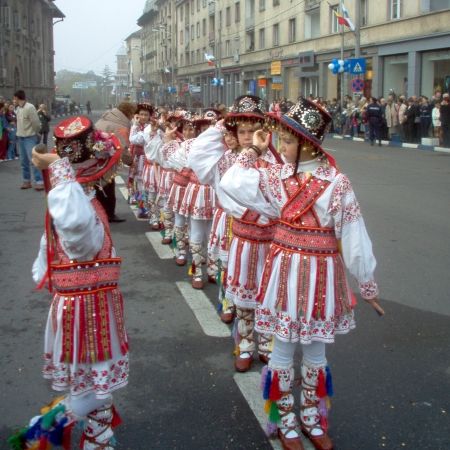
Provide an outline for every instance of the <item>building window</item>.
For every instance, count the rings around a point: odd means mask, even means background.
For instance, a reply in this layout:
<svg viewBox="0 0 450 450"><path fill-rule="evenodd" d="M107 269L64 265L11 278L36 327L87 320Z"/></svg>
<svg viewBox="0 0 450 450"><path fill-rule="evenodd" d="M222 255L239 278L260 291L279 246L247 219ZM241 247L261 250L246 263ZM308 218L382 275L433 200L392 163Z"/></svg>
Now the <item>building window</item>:
<svg viewBox="0 0 450 450"><path fill-rule="evenodd" d="M11 16L10 7L8 6L0 6L0 24L2 28L9 29L11 26Z"/></svg>
<svg viewBox="0 0 450 450"><path fill-rule="evenodd" d="M207 0L202 0L202 6L204 9L207 5Z"/></svg>
<svg viewBox="0 0 450 450"><path fill-rule="evenodd" d="M305 34L305 39L312 39L320 37L320 8L315 8L310 11L305 13L305 28L304 26Z"/></svg>
<svg viewBox="0 0 450 450"><path fill-rule="evenodd" d="M230 40L226 40L225 43L225 55L226 57L231 56L231 49Z"/></svg>
<svg viewBox="0 0 450 450"><path fill-rule="evenodd" d="M231 7L227 7L226 10L226 25L228 28L231 24Z"/></svg>
<svg viewBox="0 0 450 450"><path fill-rule="evenodd" d="M181 29L180 34L180 44L183 45L183 32Z"/></svg>
<svg viewBox="0 0 450 450"><path fill-rule="evenodd" d="M330 11L331 17L330 16L331 28L331 33L338 33L340 32L337 14L339 13L339 6L337 5L330 7Z"/></svg>
<svg viewBox="0 0 450 450"><path fill-rule="evenodd" d="M184 57L182 53L180 56L180 65L183 66L184 64Z"/></svg>
<svg viewBox="0 0 450 450"><path fill-rule="evenodd" d="M201 63L200 51L198 48L196 51L196 61L197 63Z"/></svg>
<svg viewBox="0 0 450 450"><path fill-rule="evenodd" d="M206 36L206 21L205 17L202 21L202 35L205 36Z"/></svg>
<svg viewBox="0 0 450 450"><path fill-rule="evenodd" d="M197 0L197 12L201 11L200 10L200 0Z"/></svg>
<svg viewBox="0 0 450 450"><path fill-rule="evenodd" d="M263 28L262 27L259 31L259 49L264 49L265 47L265 29Z"/></svg>
<svg viewBox="0 0 450 450"><path fill-rule="evenodd" d="M401 0L390 0L390 20L394 20L402 18L401 17Z"/></svg>
<svg viewBox="0 0 450 450"><path fill-rule="evenodd" d="M195 34L194 25L191 25L191 40L194 40Z"/></svg>
<svg viewBox="0 0 450 450"><path fill-rule="evenodd" d="M280 45L279 36L279 24L274 24L273 27L273 46L278 46Z"/></svg>
<svg viewBox="0 0 450 450"><path fill-rule="evenodd" d="M296 19L294 18L290 19L289 20L289 33L288 37L289 39L289 43L294 43L296 40Z"/></svg>
<svg viewBox="0 0 450 450"><path fill-rule="evenodd" d="M193 51L191 51L191 64L195 64L195 52Z"/></svg>
<svg viewBox="0 0 450 450"><path fill-rule="evenodd" d="M184 7L185 6L181 5L180 10L180 21L183 21L183 17Z"/></svg>
<svg viewBox="0 0 450 450"><path fill-rule="evenodd" d="M194 0L191 0L191 15L194 15Z"/></svg>
<svg viewBox="0 0 450 450"><path fill-rule="evenodd" d="M240 2L237 2L235 5L235 21L236 23L240 22L241 18L240 11Z"/></svg>
<svg viewBox="0 0 450 450"><path fill-rule="evenodd" d="M368 24L368 1L366 0L359 0L361 1L360 6L360 26L367 26Z"/></svg>
<svg viewBox="0 0 450 450"><path fill-rule="evenodd" d="M264 11L266 9L265 6L265 0L259 0L259 11Z"/></svg>
<svg viewBox="0 0 450 450"><path fill-rule="evenodd" d="M255 50L255 34L254 30L251 30L246 32L247 41L246 44L247 51L250 52Z"/></svg>
<svg viewBox="0 0 450 450"><path fill-rule="evenodd" d="M273 6L279 6L280 4L280 0L273 0Z"/></svg>
<svg viewBox="0 0 450 450"><path fill-rule="evenodd" d="M196 27L196 37L199 38L200 36L200 22L197 22Z"/></svg>

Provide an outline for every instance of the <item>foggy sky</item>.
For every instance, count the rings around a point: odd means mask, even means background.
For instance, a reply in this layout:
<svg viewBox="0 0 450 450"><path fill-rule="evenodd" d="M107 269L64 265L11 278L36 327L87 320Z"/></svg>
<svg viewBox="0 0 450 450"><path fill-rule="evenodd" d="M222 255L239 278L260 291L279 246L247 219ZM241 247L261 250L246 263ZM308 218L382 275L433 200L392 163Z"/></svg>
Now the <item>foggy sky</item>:
<svg viewBox="0 0 450 450"><path fill-rule="evenodd" d="M138 29L137 20L142 14L145 4L145 0L56 0L55 4L66 16L65 20L54 25L55 71L65 69L85 73L91 69L99 75L107 64L114 73L116 70L115 55L125 38Z"/></svg>

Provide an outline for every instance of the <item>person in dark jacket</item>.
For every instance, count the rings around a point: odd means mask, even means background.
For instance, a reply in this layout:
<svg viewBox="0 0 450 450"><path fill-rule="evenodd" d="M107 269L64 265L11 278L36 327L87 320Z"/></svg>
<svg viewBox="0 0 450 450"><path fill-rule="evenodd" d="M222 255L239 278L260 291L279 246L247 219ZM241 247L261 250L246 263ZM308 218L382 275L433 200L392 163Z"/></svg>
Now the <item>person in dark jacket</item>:
<svg viewBox="0 0 450 450"><path fill-rule="evenodd" d="M380 147L381 145L381 130L383 118L382 108L375 97L371 97L369 105L367 107L367 116L369 127L369 137L371 145L373 146L375 140L378 140Z"/></svg>
<svg viewBox="0 0 450 450"><path fill-rule="evenodd" d="M450 148L450 98L449 94L444 94L443 99L441 104L440 113L441 125L443 144L444 147Z"/></svg>
<svg viewBox="0 0 450 450"><path fill-rule="evenodd" d="M417 120L420 116L420 112L418 106L414 97L410 97L408 100L408 105L405 114L406 119L404 123L405 139L406 142L411 143L417 142L417 130L416 132L417 124Z"/></svg>
<svg viewBox="0 0 450 450"><path fill-rule="evenodd" d="M41 138L41 142L46 145L47 145L48 139L48 135L50 128L49 124L51 120L51 117L47 110L47 108L45 104L41 104L38 109L37 112L41 125L39 135L40 133Z"/></svg>
<svg viewBox="0 0 450 450"><path fill-rule="evenodd" d="M129 136L131 125L131 120L136 110L136 106L129 102L122 102L117 107L105 112L100 119L96 122L95 127L98 130L113 133L117 136L124 150L127 151L129 144ZM114 177L110 183L106 184L102 189L96 188L96 198L101 203L107 214L109 222L124 222L126 219L118 217L115 213L116 204L115 185Z"/></svg>
<svg viewBox="0 0 450 450"><path fill-rule="evenodd" d="M421 103L419 108L420 120L420 137L425 138L429 137L429 132L431 125L431 114L432 108L426 96L422 96Z"/></svg>

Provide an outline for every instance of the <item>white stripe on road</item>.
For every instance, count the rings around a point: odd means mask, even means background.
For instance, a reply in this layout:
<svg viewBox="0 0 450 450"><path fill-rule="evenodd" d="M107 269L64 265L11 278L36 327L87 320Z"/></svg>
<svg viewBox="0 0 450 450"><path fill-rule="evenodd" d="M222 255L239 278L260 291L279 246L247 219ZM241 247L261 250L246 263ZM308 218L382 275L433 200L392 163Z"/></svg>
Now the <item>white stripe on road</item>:
<svg viewBox="0 0 450 450"><path fill-rule="evenodd" d="M125 187L119 187L119 190L122 194L126 201L127 200L128 202L128 194L129 196L128 189Z"/></svg>
<svg viewBox="0 0 450 450"><path fill-rule="evenodd" d="M205 334L214 337L230 337L231 333L228 326L221 322L216 310L206 295L200 290L193 289L189 282L175 282L185 300L193 312Z"/></svg>
<svg viewBox="0 0 450 450"><path fill-rule="evenodd" d="M160 259L174 259L174 253L172 249L171 249L169 245L164 245L161 243L162 237L160 232L147 232L144 234L153 247Z"/></svg>
<svg viewBox="0 0 450 450"><path fill-rule="evenodd" d="M264 411L264 401L260 387L261 383L261 376L260 372L255 372L240 373L236 373L233 377L242 394L246 400L263 430L266 430L267 416ZM282 445L278 439L270 439L269 442L275 450L282 450ZM314 450L314 446L306 439L301 435L303 445L305 450Z"/></svg>
<svg viewBox="0 0 450 450"><path fill-rule="evenodd" d="M116 184L123 185L125 184L125 182L123 178L119 175L116 175L115 179L116 183Z"/></svg>

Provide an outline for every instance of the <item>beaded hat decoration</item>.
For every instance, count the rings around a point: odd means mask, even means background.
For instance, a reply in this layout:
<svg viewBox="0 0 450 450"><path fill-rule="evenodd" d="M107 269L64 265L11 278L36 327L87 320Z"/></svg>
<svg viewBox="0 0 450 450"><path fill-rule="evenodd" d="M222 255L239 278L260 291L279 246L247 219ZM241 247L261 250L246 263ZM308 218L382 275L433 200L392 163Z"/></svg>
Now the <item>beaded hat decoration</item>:
<svg viewBox="0 0 450 450"><path fill-rule="evenodd" d="M222 119L222 113L218 110L213 108L209 108L205 110L203 114L203 119L211 121L213 123L215 123L221 119Z"/></svg>
<svg viewBox="0 0 450 450"><path fill-rule="evenodd" d="M71 163L78 163L86 160L91 157L92 137L93 125L90 119L84 116L79 116L62 120L60 123L55 126L53 135L55 142L57 154L62 158L67 157Z"/></svg>
<svg viewBox="0 0 450 450"><path fill-rule="evenodd" d="M93 125L89 118L84 116L80 116L73 118L65 119L55 126L54 136L56 151L61 158L67 157L74 166L77 180L81 183L106 184L110 182L116 171L122 152L122 148L119 140L115 135L104 132L98 130L94 130Z"/></svg>
<svg viewBox="0 0 450 450"><path fill-rule="evenodd" d="M224 121L224 126L231 131L236 131L237 125L241 122L258 122L263 123L265 120L266 107L262 99L256 96L250 95L244 95L236 98L231 108Z"/></svg>
<svg viewBox="0 0 450 450"><path fill-rule="evenodd" d="M318 104L302 97L297 103L293 105L287 113L283 115L272 113L268 114L269 121L275 122L288 129L288 131L311 142L315 146L320 148L326 133L331 126L332 118L329 113Z"/></svg>

